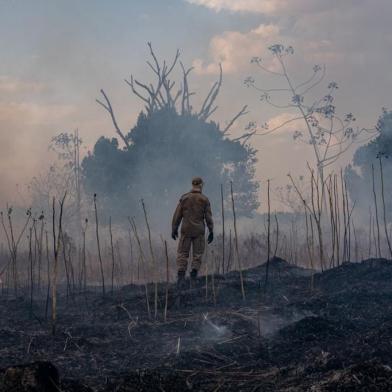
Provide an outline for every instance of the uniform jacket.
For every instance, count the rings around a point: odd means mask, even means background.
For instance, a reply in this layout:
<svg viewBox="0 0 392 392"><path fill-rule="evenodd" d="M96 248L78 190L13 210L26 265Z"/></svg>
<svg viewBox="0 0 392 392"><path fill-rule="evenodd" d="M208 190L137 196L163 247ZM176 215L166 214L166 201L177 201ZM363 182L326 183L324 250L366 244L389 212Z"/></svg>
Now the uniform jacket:
<svg viewBox="0 0 392 392"><path fill-rule="evenodd" d="M177 231L182 220L181 230L181 234L188 236L194 237L205 234L205 222L210 232L213 232L213 222L211 208L209 200L206 196L202 194L200 189L194 187L192 190L181 197L173 216L172 227L173 232Z"/></svg>

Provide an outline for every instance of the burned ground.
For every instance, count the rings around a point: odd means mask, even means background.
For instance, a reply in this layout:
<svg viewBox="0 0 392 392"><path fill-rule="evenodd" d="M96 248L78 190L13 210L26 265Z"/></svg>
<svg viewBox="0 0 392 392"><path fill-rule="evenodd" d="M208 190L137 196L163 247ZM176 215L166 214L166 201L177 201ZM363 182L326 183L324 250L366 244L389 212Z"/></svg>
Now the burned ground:
<svg viewBox="0 0 392 392"><path fill-rule="evenodd" d="M281 259L276 258L271 261L268 285L265 290L265 265L244 272L246 300L242 299L239 275L236 271L222 276L208 277L208 287L204 276L200 278L196 288L186 290L180 297L174 285L170 285L167 321L163 320L166 284L159 285L158 319L154 321L153 286L149 286L151 319L146 312L145 286L126 286L103 298L98 288L69 297L60 295L57 334L52 336L49 323L45 318L45 302L36 300L31 313L29 300L22 296L15 298L4 293L0 298L1 317L0 328L0 391L27 391L27 385L34 377L19 364L36 363L29 371L35 374L36 390L59 391L184 391L188 390L223 391L378 391L392 390L392 263L386 260L369 260L358 263L348 263L314 276L314 284L311 290L311 271L291 265ZM51 375L48 385L41 373Z"/></svg>

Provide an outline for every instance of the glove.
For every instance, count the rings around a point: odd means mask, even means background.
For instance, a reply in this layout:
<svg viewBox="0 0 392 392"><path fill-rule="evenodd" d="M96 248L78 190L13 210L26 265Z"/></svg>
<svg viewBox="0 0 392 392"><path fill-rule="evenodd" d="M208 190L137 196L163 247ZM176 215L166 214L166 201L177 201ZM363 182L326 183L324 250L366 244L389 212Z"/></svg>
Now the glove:
<svg viewBox="0 0 392 392"><path fill-rule="evenodd" d="M178 232L176 229L174 232L173 230L171 236L173 240L176 240L178 237Z"/></svg>
<svg viewBox="0 0 392 392"><path fill-rule="evenodd" d="M210 232L208 236L207 242L208 244L212 243L212 242L214 238L213 232Z"/></svg>

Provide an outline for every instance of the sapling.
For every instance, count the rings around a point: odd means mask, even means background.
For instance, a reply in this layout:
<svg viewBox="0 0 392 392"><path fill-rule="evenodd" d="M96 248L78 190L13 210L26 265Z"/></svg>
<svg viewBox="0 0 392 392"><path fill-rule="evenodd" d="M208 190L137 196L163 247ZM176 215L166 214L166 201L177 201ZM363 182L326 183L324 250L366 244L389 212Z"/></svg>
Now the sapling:
<svg viewBox="0 0 392 392"><path fill-rule="evenodd" d="M341 229L341 217L339 205L338 179L336 175L334 177L334 201L335 207L336 235L336 248L337 266L341 265L340 264L340 247L341 243L340 239Z"/></svg>
<svg viewBox="0 0 392 392"><path fill-rule="evenodd" d="M47 268L47 290L46 294L45 313L45 319L47 319L48 311L50 296L50 288L51 284L50 279L50 268L49 251L49 247L48 232L46 229L45 234L45 241Z"/></svg>
<svg viewBox="0 0 392 392"><path fill-rule="evenodd" d="M130 224L135 236L139 249L139 254L142 264L142 266L144 270L144 274L145 282L144 281L145 291L146 303L147 313L150 320L151 318L151 314L149 301L148 284L146 277L145 261L144 254L141 244L137 229L136 223L134 219L135 218L130 218L128 217Z"/></svg>
<svg viewBox="0 0 392 392"><path fill-rule="evenodd" d="M118 259L117 266L117 280L119 285L122 285L124 282L125 275L125 271L123 269L122 259L120 246L120 242L118 239L115 244L115 248L117 252L117 261Z"/></svg>
<svg viewBox="0 0 392 392"><path fill-rule="evenodd" d="M18 274L17 263L18 247L23 236L27 228L31 218L31 211L29 208L26 212L26 219L24 224L16 239L14 235L14 230L12 220L12 216L13 208L7 206L7 213L8 229L4 221L3 211L0 212L0 218L3 229L5 234L10 255L10 260L3 269L0 273L0 277L7 270L9 265L11 265L10 275L7 280L13 279L14 291L15 295L17 294L18 286Z"/></svg>
<svg viewBox="0 0 392 392"><path fill-rule="evenodd" d="M242 269L242 267L239 253L238 240L237 224L236 217L235 205L233 191L233 184L234 183L230 182L231 197L232 203L233 218L234 222L235 243L235 248L239 271L241 288L242 298L244 300L246 299L244 285Z"/></svg>
<svg viewBox="0 0 392 392"><path fill-rule="evenodd" d="M165 239L164 244L165 249L166 269L166 280L165 299L164 318L164 322L166 322L167 318L168 299L169 289L169 260L168 251L167 242Z"/></svg>
<svg viewBox="0 0 392 392"><path fill-rule="evenodd" d="M85 225L83 229L82 230L82 269L83 273L82 274L83 290L86 291L87 281L87 275L86 256L86 234L88 222L88 220L86 217L85 221Z"/></svg>
<svg viewBox="0 0 392 392"><path fill-rule="evenodd" d="M131 230L128 231L129 236L130 254L129 252L130 258L130 274L131 274L130 278L130 282L131 284L134 283L134 265L133 244L132 239ZM137 276L137 277L139 281L139 275L137 272ZM138 270L139 270L139 266L137 266L137 270Z"/></svg>
<svg viewBox="0 0 392 392"><path fill-rule="evenodd" d="M52 228L53 240L54 262L53 270L52 287L52 333L54 336L56 332L57 310L57 289L58 267L58 260L59 252L61 244L62 226L63 212L65 199L67 193L65 192L63 197L60 202L60 210L58 223L57 236L56 235L56 216L55 199L53 196L52 209Z"/></svg>
<svg viewBox="0 0 392 392"><path fill-rule="evenodd" d="M277 214L275 211L274 217L276 225L276 235L275 244L274 253L274 257L276 257L279 245L279 233L280 235L279 228L279 224Z"/></svg>
<svg viewBox="0 0 392 392"><path fill-rule="evenodd" d="M112 262L111 277L111 295L115 294L114 293L114 277L115 263L115 259L113 241L112 226L111 221L111 217L109 217L109 230L110 240L111 258Z"/></svg>
<svg viewBox="0 0 392 392"><path fill-rule="evenodd" d="M222 223L222 272L224 275L225 271L225 220L224 205L224 201L223 186L221 183L221 203Z"/></svg>
<svg viewBox="0 0 392 392"><path fill-rule="evenodd" d="M44 216L43 211L38 218L40 222L40 229L39 238L37 243L38 251L38 288L37 286L38 292L40 292L41 284L42 263L43 249L43 238L45 221L44 220Z"/></svg>
<svg viewBox="0 0 392 392"><path fill-rule="evenodd" d="M270 181L268 178L267 183L267 205L268 209L267 216L267 262L266 267L265 282L264 289L266 290L267 288L269 271L270 257L270 228L271 224L270 199Z"/></svg>
<svg viewBox="0 0 392 392"><path fill-rule="evenodd" d="M66 243L63 232L59 233L59 238L61 238L64 267L66 275L66 284L67 282L66 289L66 295L67 303L71 293L70 280L70 274L68 266L66 251Z"/></svg>
<svg viewBox="0 0 392 392"><path fill-rule="evenodd" d="M28 235L29 243L29 252L28 256L30 268L30 314L30 318L32 317L33 309L33 295L34 285L33 264L32 245L32 237L33 229L31 226L29 229L29 237Z"/></svg>
<svg viewBox="0 0 392 392"><path fill-rule="evenodd" d="M98 255L100 266L101 277L102 287L102 293L104 297L105 295L105 281L103 268L103 264L102 260L100 243L99 230L98 214L97 209L97 196L98 195L94 194L94 205L96 229L96 233L97 247Z"/></svg>
<svg viewBox="0 0 392 392"><path fill-rule="evenodd" d="M383 218L385 234L390 256L392 259L392 249L390 237L388 231L387 225L386 210L385 200L384 187L384 178L383 171L382 158L380 154L379 159L380 174L381 186L381 195L383 210Z"/></svg>
<svg viewBox="0 0 392 392"><path fill-rule="evenodd" d="M377 257L381 257L381 253L380 236L380 230L379 223L378 208L377 197L375 183L375 179L374 166L372 163L371 167L372 171L372 186L374 202L375 212L375 219L377 231L377 248L376 248L378 252Z"/></svg>
<svg viewBox="0 0 392 392"><path fill-rule="evenodd" d="M146 225L148 233L149 246L152 264L154 272L153 274L154 286L154 317L156 320L157 316L158 294L158 287L157 276L156 272L157 268L155 257L153 250L152 243L150 226L149 225L147 213L144 201L142 198L141 202L144 214L145 220Z"/></svg>
<svg viewBox="0 0 392 392"><path fill-rule="evenodd" d="M227 272L229 272L231 268L232 258L232 232L230 228L229 235L229 251L227 263L227 269L226 267Z"/></svg>

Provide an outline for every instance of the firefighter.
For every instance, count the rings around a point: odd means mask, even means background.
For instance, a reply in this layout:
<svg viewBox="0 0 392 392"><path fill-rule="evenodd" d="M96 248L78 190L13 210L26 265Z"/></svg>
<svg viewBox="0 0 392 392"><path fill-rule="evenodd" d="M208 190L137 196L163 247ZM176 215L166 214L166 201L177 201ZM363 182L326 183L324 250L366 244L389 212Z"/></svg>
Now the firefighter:
<svg viewBox="0 0 392 392"><path fill-rule="evenodd" d="M181 223L181 233L179 241L177 253L178 283L179 287L185 280L185 276L191 247L192 247L191 278L191 282L195 282L201 265L202 257L205 247L205 223L209 229L208 244L212 242L214 237L213 232L213 222L210 203L208 198L202 193L203 181L199 176L192 179L192 190L181 197L173 216L172 223L172 237L175 241L178 236L178 229Z"/></svg>

